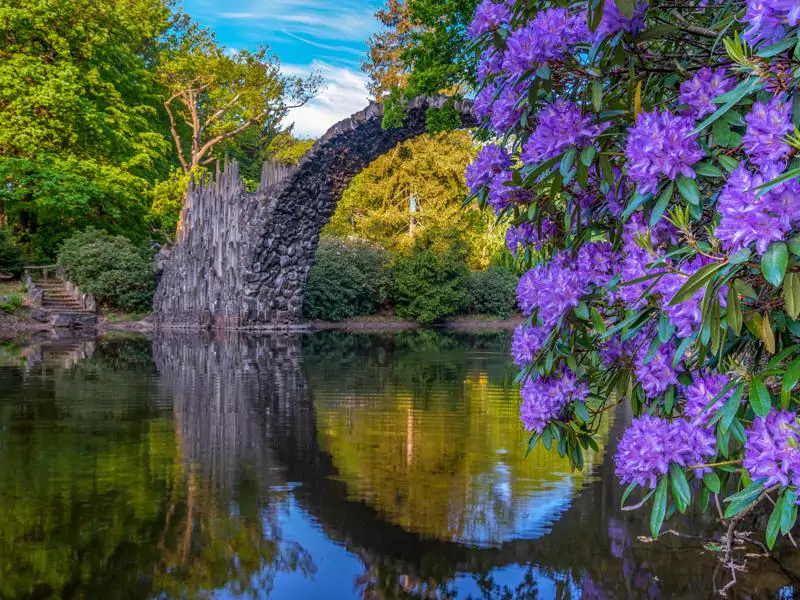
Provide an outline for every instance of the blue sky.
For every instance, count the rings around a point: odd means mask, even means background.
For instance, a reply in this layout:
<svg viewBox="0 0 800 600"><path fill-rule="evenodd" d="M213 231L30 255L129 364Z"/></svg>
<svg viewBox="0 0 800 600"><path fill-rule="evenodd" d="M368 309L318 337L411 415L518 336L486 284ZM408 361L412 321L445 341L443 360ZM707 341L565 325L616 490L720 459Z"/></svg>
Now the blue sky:
<svg viewBox="0 0 800 600"><path fill-rule="evenodd" d="M267 44L280 58L286 74L308 73L314 70L321 72L326 86L319 96L290 115L289 121L295 123L295 132L300 135L317 137L338 121L363 108L367 104L366 78L359 68L366 51L366 38L379 27L373 13L383 3L377 0L218 0L183 0L183 8L198 22L213 29L222 44L233 50L244 48L252 49L262 43Z"/></svg>

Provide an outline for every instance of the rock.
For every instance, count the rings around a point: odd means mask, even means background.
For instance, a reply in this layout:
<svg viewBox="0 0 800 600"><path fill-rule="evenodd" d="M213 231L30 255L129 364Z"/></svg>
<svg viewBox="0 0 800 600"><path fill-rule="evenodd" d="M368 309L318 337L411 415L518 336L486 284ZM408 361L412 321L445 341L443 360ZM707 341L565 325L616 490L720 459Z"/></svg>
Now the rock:
<svg viewBox="0 0 800 600"><path fill-rule="evenodd" d="M36 308L32 308L29 312L30 317L34 320L38 322L45 323L49 322L49 316L44 310Z"/></svg>
<svg viewBox="0 0 800 600"><path fill-rule="evenodd" d="M96 325L97 321L97 316L93 314L79 313L49 313L50 324L54 327L63 328L75 328L92 327Z"/></svg>

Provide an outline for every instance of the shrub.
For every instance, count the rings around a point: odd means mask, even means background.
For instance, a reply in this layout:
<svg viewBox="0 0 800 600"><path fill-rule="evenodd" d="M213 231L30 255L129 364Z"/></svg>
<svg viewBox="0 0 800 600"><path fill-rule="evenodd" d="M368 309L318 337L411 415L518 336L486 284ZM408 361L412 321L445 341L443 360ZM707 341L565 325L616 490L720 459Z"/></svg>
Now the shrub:
<svg viewBox="0 0 800 600"><path fill-rule="evenodd" d="M89 228L74 235L64 242L59 253L59 265L63 267L69 279L77 284L83 291L94 295L97 301L103 304L129 311L149 311L155 289L155 278L151 258L123 236L113 236L105 232Z"/></svg>
<svg viewBox="0 0 800 600"><path fill-rule="evenodd" d="M336 321L356 316L371 314L387 301L387 291L390 283L388 253L382 249L361 240L344 240L336 238L323 238L318 247L315 264L310 271L306 292L304 308L304 316L309 319L315 319Z"/></svg>
<svg viewBox="0 0 800 600"><path fill-rule="evenodd" d="M0 296L0 311L11 314L24 305L22 294L14 293L8 296Z"/></svg>
<svg viewBox="0 0 800 600"><path fill-rule="evenodd" d="M444 247L433 247L432 236L416 243L411 253L400 257L394 263L394 280L392 290L392 300L397 314L403 318L413 319L423 323L432 323L457 314L463 307L467 297L466 284L469 273L466 262L466 247L457 240L446 241Z"/></svg>
<svg viewBox="0 0 800 600"><path fill-rule="evenodd" d="M17 277L21 275L24 267L23 254L21 249L15 242L6 229L0 229L0 273L5 273L12 276Z"/></svg>
<svg viewBox="0 0 800 600"><path fill-rule="evenodd" d="M478 131L496 133L495 143L485 145L466 173L473 196L516 226L526 270L518 286L518 302L529 321L516 331L511 353L521 369L521 418L534 447L539 440L581 469L585 454L616 404L629 402L634 417L618 444L615 468L630 507L649 506L651 535L657 538L666 517L698 508L714 513L726 503L724 563L732 573L742 568L732 557L737 528L759 504L772 512L765 533L768 547L795 525L800 469L800 351L800 259L798 98L800 94L797 2L736 0L697 10L707 3L611 2L514 0L500 19L482 3L469 30L480 37L474 56L484 56L480 71L488 71L475 95L488 121Z"/></svg>
<svg viewBox="0 0 800 600"><path fill-rule="evenodd" d="M468 313L489 315L500 318L506 318L512 314L516 307L516 295L517 277L511 272L506 269L496 267L492 267L486 271L471 272L467 281L467 298L465 307Z"/></svg>

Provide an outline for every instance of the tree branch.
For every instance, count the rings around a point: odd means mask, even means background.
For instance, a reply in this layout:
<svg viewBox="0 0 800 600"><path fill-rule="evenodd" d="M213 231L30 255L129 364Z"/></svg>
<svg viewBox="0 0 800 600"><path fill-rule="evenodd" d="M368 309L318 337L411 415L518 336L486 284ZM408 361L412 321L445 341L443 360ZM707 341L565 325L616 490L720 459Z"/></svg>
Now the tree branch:
<svg viewBox="0 0 800 600"><path fill-rule="evenodd" d="M180 95L176 93L164 102L164 106L169 118L171 131L176 147L177 154L182 167L187 175L190 171L190 170L183 154L182 143L179 135L177 131L175 120L170 106L172 101L173 101Z"/></svg>

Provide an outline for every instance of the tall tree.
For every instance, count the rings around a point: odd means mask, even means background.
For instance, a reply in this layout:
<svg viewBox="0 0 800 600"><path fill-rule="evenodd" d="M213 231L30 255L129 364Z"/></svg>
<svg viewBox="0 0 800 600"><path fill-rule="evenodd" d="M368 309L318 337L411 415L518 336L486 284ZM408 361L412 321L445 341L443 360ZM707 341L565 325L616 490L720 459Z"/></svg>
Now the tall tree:
<svg viewBox="0 0 800 600"><path fill-rule="evenodd" d="M0 205L10 228L26 245L29 251L52 257L58 242L72 230L91 224L130 235L144 235L143 220L147 185L168 170L169 145L161 132L159 118L160 90L149 69L158 51L158 41L173 23L172 0L25 0L0 0Z"/></svg>
<svg viewBox="0 0 800 600"><path fill-rule="evenodd" d="M402 58L404 50L409 44L414 27L408 0L387 0L386 6L376 12L375 16L383 26L382 30L374 34L367 40L368 48L368 57L362 64L362 69L369 77L368 89L374 98L379 99L388 94L393 88L404 87L408 76L408 70Z"/></svg>
<svg viewBox="0 0 800 600"><path fill-rule="evenodd" d="M166 52L158 68L159 78L169 94L163 104L169 116L171 132L181 166L186 174L216 159L215 150L219 144L257 126L268 140L279 131L279 125L290 109L304 105L316 92L321 81L317 74L306 78L288 78L281 74L279 61L264 45L252 52L245 50L235 52L227 50L218 44L212 32L193 23Z"/></svg>

